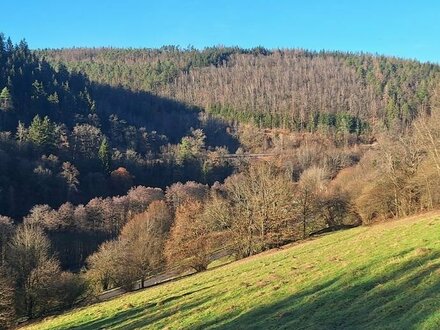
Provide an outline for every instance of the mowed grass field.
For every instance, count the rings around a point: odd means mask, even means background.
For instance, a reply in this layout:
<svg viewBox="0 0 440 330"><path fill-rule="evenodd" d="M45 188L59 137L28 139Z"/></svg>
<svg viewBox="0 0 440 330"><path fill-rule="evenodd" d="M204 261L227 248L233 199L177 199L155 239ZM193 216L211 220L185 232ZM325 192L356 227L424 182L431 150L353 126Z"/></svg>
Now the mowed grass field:
<svg viewBox="0 0 440 330"><path fill-rule="evenodd" d="M228 329L440 329L440 216L431 214L391 222L370 227L361 227L316 238L281 250L271 251L173 282L122 296L110 301L79 309L29 325L27 329L205 329L213 328Z"/></svg>

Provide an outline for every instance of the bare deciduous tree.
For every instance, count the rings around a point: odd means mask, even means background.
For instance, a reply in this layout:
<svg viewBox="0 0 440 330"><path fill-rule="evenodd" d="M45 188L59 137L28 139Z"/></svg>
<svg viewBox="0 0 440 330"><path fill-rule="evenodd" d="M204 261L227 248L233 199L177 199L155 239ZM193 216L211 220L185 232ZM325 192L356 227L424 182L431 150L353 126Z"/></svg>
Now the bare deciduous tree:
<svg viewBox="0 0 440 330"><path fill-rule="evenodd" d="M127 252L126 268L133 268L133 272L141 281L141 286L144 287L145 279L159 271L164 269L165 259L163 253L166 237L172 221L171 215L165 202L161 201L154 201L145 212L137 215L124 226L121 233L120 240L124 242L125 248Z"/></svg>
<svg viewBox="0 0 440 330"><path fill-rule="evenodd" d="M203 204L198 201L189 201L177 207L175 221L171 229L170 236L166 244L165 251L168 263L173 266L190 267L197 271L201 271L206 270L210 260L211 252L215 249L216 237L215 233L209 223L203 218Z"/></svg>
<svg viewBox="0 0 440 330"><path fill-rule="evenodd" d="M13 284L11 280L7 275L6 271L0 266L0 329L8 329L12 324L15 316L14 301L14 289Z"/></svg>
<svg viewBox="0 0 440 330"><path fill-rule="evenodd" d="M233 219L230 224L238 256L248 256L260 252L268 247L277 245L292 238L292 221L294 223L296 202L293 197L293 185L289 178L278 171L275 167L262 163L251 166L246 172L228 178L225 183L228 198L231 204L231 215Z"/></svg>

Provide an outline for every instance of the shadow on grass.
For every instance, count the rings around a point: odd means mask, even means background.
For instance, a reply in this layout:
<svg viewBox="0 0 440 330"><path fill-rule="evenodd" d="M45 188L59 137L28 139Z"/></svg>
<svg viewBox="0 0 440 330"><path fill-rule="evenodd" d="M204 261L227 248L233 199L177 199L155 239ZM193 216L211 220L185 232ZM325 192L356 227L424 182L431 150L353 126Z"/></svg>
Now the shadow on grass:
<svg viewBox="0 0 440 330"><path fill-rule="evenodd" d="M201 325L201 329L211 328L232 329L410 329L421 328L422 324L430 317L440 312L440 252L425 251L423 255L407 251L406 260L387 267L379 275L370 273L379 265L371 264L298 293L277 302L235 316L233 312ZM440 329L440 324L424 324L427 329Z"/></svg>
<svg viewBox="0 0 440 330"><path fill-rule="evenodd" d="M212 286L209 286L186 292L181 294L168 297L162 300L147 303L140 306L132 307L128 306L128 310L121 311L116 313L110 317L95 320L82 324L74 329L84 329L88 330L103 329L133 329L146 328L151 324L158 322L172 315L177 312L184 312L192 309L208 301L209 297L203 297L200 299L192 299L178 306L175 306L170 303L175 303L177 305L179 300L210 288Z"/></svg>
<svg viewBox="0 0 440 330"><path fill-rule="evenodd" d="M418 329L423 327L427 329L439 329L440 325L431 319L431 323L425 324L428 319L440 311L440 251L424 249L402 251L390 257L384 267L381 264L383 260L373 261L363 267L355 268L344 274L336 276L285 298L261 307L255 308L243 313L239 307L231 308L228 312L218 317L211 318L212 314L201 311L203 307L209 308L216 297L208 294L193 294L201 293L211 287L208 286L174 295L123 310L109 317L93 320L78 327L75 329L136 329L165 328L169 317L174 323L179 320L174 316L177 312L185 321L192 314L202 313L207 319L192 324L191 329L345 329Z"/></svg>

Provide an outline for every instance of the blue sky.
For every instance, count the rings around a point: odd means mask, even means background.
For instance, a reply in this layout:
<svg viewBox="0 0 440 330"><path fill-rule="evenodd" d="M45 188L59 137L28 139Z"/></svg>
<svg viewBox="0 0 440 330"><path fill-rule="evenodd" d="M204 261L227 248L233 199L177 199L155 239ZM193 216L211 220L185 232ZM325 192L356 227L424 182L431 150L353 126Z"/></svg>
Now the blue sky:
<svg viewBox="0 0 440 330"><path fill-rule="evenodd" d="M270 48L288 48L296 47L317 50L339 50L371 52L440 63L440 1L436 0L314 0L159 0L155 1L147 0L10 0L1 4L0 31L9 36L16 42L25 37L31 48L54 48L76 46L154 47L173 44L183 46L193 45L198 48L215 45L237 45L242 47L263 46Z"/></svg>

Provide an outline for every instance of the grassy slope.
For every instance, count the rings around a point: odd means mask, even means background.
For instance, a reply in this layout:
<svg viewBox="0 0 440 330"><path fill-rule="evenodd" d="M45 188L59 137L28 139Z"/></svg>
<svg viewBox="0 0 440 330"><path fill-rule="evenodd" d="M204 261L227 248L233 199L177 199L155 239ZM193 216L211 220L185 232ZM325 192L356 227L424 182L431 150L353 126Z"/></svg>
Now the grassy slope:
<svg viewBox="0 0 440 330"><path fill-rule="evenodd" d="M273 328L300 329L378 329L440 329L440 216L431 215L374 226L358 228L325 236L280 251L267 253L237 262L177 281L140 292L125 295L114 300L79 309L54 318L50 318L29 328L35 329L66 329L76 327L83 329L132 329L143 328L172 329L223 328L227 329L254 328L269 329Z"/></svg>

